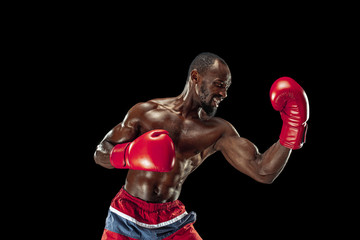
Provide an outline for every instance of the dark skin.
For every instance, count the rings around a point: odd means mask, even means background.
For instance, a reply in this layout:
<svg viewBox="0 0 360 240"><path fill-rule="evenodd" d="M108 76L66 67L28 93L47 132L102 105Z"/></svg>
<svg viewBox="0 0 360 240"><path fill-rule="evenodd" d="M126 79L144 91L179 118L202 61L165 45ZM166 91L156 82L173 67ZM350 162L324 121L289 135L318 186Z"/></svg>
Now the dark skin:
<svg viewBox="0 0 360 240"><path fill-rule="evenodd" d="M241 137L232 125L223 119L216 117L212 117L212 110L216 110L221 100L227 97L227 91L231 84L231 76L229 67L216 59L210 70L202 74L195 69L190 72L188 81L183 92L177 97L151 100L144 103L138 103L130 109L123 121L112 129L98 145L94 157L97 164L110 169L114 167L110 164L109 156L112 149L116 144L132 141L144 133L154 129L166 129L175 145L176 158L174 168L169 172L164 173L147 171L129 170L126 178L125 189L132 195L148 202L162 203L178 199L183 184L186 179L204 160L215 152L220 151L228 162L239 171L262 183L272 183L285 166L292 150L284 147L278 142L274 143L271 147L261 154L253 143L245 138Z"/></svg>

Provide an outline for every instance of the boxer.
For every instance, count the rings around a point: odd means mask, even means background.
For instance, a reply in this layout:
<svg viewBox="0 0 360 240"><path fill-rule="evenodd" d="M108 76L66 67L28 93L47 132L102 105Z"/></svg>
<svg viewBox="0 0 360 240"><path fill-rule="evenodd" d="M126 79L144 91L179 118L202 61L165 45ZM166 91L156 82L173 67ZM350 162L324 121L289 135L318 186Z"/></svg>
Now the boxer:
<svg viewBox="0 0 360 240"><path fill-rule="evenodd" d="M274 109L280 112L283 123L279 140L263 153L259 152L256 146L246 138L240 136L231 123L215 116L216 110L227 95L227 91L231 84L231 74L228 66L223 59L213 53L200 53L192 62L189 68L187 81L183 92L177 97L154 99L134 105L128 112L122 122L113 128L97 146L94 157L96 163L106 168L129 169L124 186L111 202L102 239L202 239L193 227L196 217L195 213L186 211L184 205L178 200L184 181L204 160L219 150L228 162L239 171L259 182L267 184L272 183L285 167L292 150L301 148L304 144L309 114L309 106L306 93L296 81L288 77L279 78L273 84L270 90L270 100Z"/></svg>

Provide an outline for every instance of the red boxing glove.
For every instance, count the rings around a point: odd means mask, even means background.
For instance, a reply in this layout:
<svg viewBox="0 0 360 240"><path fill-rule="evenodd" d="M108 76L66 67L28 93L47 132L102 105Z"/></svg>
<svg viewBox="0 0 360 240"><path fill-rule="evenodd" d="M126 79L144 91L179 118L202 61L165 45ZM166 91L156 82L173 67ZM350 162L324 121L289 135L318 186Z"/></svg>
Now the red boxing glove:
<svg viewBox="0 0 360 240"><path fill-rule="evenodd" d="M296 81L291 78L287 77L281 77L275 81L271 87L270 91L270 95L271 103L274 109L280 112L283 124L280 136L280 144L288 148L294 149L298 149L302 147L305 142L307 126L307 121L309 117L309 105L307 95L303 89Z"/></svg>
<svg viewBox="0 0 360 240"><path fill-rule="evenodd" d="M160 172L167 172L172 170L175 160L175 153L173 141L168 135L169 133L165 130L158 129L147 132L131 142L124 143L115 145L110 154L110 162L115 168L124 169L142 170Z"/></svg>

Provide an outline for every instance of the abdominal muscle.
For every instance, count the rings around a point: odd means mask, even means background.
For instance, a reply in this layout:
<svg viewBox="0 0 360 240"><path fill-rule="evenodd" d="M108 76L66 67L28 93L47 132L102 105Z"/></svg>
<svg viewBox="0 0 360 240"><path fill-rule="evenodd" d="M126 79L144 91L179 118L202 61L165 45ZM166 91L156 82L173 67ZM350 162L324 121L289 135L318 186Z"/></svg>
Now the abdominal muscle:
<svg viewBox="0 0 360 240"><path fill-rule="evenodd" d="M184 164L184 162L177 161L172 171L163 173L159 172L144 171L136 170L129 170L126 180L125 186L125 190L133 196L141 199L147 202L158 203L163 203L177 200L180 194L183 183L187 177L193 170L188 164Z"/></svg>
<svg viewBox="0 0 360 240"><path fill-rule="evenodd" d="M147 202L159 203L163 203L177 200L180 194L182 185L179 181L170 181L174 183L169 185L169 181L160 181L158 180L164 179L171 178L171 176L166 176L170 173L162 173L141 171L139 174L140 171L129 170L125 185L125 190L133 196L141 199ZM158 177L149 177L155 175Z"/></svg>

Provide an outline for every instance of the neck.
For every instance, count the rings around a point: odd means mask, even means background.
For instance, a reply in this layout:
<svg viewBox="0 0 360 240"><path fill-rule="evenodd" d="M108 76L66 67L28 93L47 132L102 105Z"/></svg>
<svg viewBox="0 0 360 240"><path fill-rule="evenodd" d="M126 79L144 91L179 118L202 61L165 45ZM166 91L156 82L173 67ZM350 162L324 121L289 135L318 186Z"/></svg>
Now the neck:
<svg viewBox="0 0 360 240"><path fill-rule="evenodd" d="M198 100L197 99L198 97L195 91L195 86L191 86L194 85L189 81L187 81L187 82L182 93L176 98L176 110L180 112L182 116L186 118L188 117L195 118L199 118L199 114L200 104Z"/></svg>

